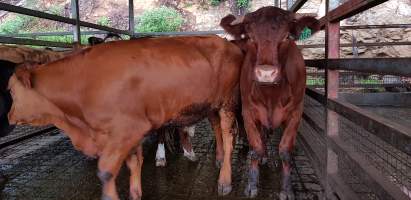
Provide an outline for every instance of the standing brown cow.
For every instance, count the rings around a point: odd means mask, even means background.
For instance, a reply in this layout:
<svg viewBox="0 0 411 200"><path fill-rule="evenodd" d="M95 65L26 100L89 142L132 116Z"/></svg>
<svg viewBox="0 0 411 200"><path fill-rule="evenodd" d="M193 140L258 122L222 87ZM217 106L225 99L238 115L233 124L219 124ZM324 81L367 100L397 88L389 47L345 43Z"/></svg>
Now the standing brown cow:
<svg viewBox="0 0 411 200"><path fill-rule="evenodd" d="M227 16L221 20L221 26L238 40L236 42L246 53L241 73L240 83L242 107L242 112L249 142L252 149L250 153L252 160L249 172L249 179L245 194L250 197L257 196L257 186L259 173L258 164L261 157L265 155L265 137L266 131L282 126L284 131L279 146L279 154L282 160L282 191L280 195L280 199L293 199L294 197L291 186L290 167L290 159L303 110L303 100L306 82L305 64L301 53L294 41L300 34L304 27L308 27L314 32L319 31L319 21L312 17L304 17L297 19L294 13L274 7L264 7L237 19L232 15Z"/></svg>
<svg viewBox="0 0 411 200"><path fill-rule="evenodd" d="M233 44L217 36L206 36L202 37L183 37L149 38L131 41L120 41L107 43L88 48L66 58L30 69L17 68L15 74L5 73L9 78L8 87L11 91L13 103L7 118L14 123L29 123L35 125L53 124L64 131L69 137L76 148L91 156L98 156L98 176L103 184L103 199L118 200L115 182L120 168L125 160L130 170L130 191L131 199L140 199L142 195L141 182L141 169L143 160L141 143L144 136L165 125L176 124L183 126L188 126L206 117L218 120L223 143L224 158L218 181L218 192L223 195L231 192L231 159L233 136L234 111L243 56L241 50ZM1 75L4 69L0 68Z"/></svg>

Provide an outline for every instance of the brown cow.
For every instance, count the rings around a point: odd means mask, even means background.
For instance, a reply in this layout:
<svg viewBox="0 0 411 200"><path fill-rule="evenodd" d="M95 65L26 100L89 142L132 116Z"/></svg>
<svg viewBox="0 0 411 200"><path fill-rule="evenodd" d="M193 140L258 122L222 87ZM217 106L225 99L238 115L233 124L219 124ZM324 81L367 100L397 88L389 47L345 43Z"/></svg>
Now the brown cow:
<svg viewBox="0 0 411 200"><path fill-rule="evenodd" d="M166 156L165 152L166 133L174 134L176 130L179 134L180 142L183 149L184 154L183 155L191 161L196 161L197 159L193 150L190 137L194 135L194 131L195 125L191 125L193 126L183 128L181 127L165 127L157 130L158 141L155 160L156 159L155 165L158 167L162 167L166 166ZM90 46L92 46L112 41L123 40L118 34L109 33L103 38L105 39L92 36L88 38L88 42Z"/></svg>
<svg viewBox="0 0 411 200"><path fill-rule="evenodd" d="M284 131L279 146L279 154L282 160L282 191L280 195L280 199L293 199L294 197L291 186L290 171L290 159L303 110L303 100L306 82L305 64L301 53L294 41L300 34L304 27L310 27L314 33L319 30L319 21L312 17L304 17L297 19L294 13L274 7L264 7L237 19L232 14L223 18L220 25L237 39L237 43L246 53L241 73L240 84L241 92L242 112L248 139L251 147L250 155L252 160L249 172L249 178L245 193L249 197L257 196L257 186L259 173L258 164L261 157L265 155L265 141L267 131L282 126Z"/></svg>
<svg viewBox="0 0 411 200"><path fill-rule="evenodd" d="M238 92L238 86L243 55L237 46L217 36L206 36L202 37L183 37L149 38L131 41L120 41L107 43L88 48L74 55L28 70L24 68L17 68L15 73L10 77L8 84L14 101L8 116L11 123L29 123L35 125L53 124L64 131L70 138L75 147L90 156L98 156L98 176L103 184L103 199L118 200L115 181L121 166L125 160L131 171L130 182L130 194L132 199L140 199L142 194L141 186L142 148L141 142L144 136L165 125L176 124L183 126L188 126L207 116L220 119L222 138L224 145L224 158L218 181L218 192L223 195L231 192L231 159L233 136L234 109Z"/></svg>

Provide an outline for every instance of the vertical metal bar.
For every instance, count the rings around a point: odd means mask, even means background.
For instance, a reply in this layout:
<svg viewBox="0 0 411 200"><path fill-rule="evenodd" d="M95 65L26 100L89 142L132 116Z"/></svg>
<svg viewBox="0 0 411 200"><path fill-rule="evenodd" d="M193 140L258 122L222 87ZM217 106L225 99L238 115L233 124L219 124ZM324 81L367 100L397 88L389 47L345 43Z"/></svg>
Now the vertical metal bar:
<svg viewBox="0 0 411 200"><path fill-rule="evenodd" d="M134 27L135 23L134 18L134 5L133 0L129 0L129 32L131 33L129 33L132 38L134 35Z"/></svg>
<svg viewBox="0 0 411 200"><path fill-rule="evenodd" d="M81 42L80 24L79 7L79 5L78 0L71 0L71 18L75 19L76 21L76 23L75 28L73 25L73 36L74 42L82 43Z"/></svg>
<svg viewBox="0 0 411 200"><path fill-rule="evenodd" d="M275 7L279 7L279 0L274 0L274 5Z"/></svg>
<svg viewBox="0 0 411 200"><path fill-rule="evenodd" d="M338 97L339 83L339 75L338 70L328 70L328 59L339 58L340 46L340 22L330 23L327 18L326 27L326 37L325 48L327 62L325 92L327 99L335 99ZM338 155L334 152L330 146L329 142L327 142L327 178L326 193L325 197L331 198L334 190L330 185L329 179L338 173ZM338 114L333 111L326 108L327 113L326 120L326 124L327 138L338 137L339 125ZM339 0L326 0L326 9L327 17L329 12L334 6L339 4L334 3Z"/></svg>

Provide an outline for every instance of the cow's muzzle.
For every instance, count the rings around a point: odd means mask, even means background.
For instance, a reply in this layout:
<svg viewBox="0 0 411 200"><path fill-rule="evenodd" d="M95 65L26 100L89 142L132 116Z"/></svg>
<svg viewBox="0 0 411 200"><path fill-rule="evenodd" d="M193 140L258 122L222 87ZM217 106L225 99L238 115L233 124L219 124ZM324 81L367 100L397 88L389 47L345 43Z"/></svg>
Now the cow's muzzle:
<svg viewBox="0 0 411 200"><path fill-rule="evenodd" d="M279 83L280 79L280 69L278 66L268 65L257 65L255 68L255 79L259 84L266 85L274 85Z"/></svg>

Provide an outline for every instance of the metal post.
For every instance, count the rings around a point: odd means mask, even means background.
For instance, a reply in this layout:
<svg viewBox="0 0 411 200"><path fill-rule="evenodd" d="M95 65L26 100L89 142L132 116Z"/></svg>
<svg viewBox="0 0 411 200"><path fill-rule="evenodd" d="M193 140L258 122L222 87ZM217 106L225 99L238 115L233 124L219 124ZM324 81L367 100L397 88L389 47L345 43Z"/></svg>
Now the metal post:
<svg viewBox="0 0 411 200"><path fill-rule="evenodd" d="M328 59L339 58L340 46L340 22L330 23L329 20L326 23L326 43L325 48L327 63L328 67ZM334 152L330 146L329 142L327 142L327 173L326 197L331 198L333 191L330 186L331 176L338 173L338 155ZM339 75L338 70L329 70L327 66L326 71L326 88L325 90L327 99L337 99L338 95L339 85ZM331 110L326 109L327 112L326 123L327 141L338 136L339 127L338 114ZM336 0L326 0L326 13L329 13L332 4L334 7ZM335 2L330 5L330 1Z"/></svg>
<svg viewBox="0 0 411 200"><path fill-rule="evenodd" d="M279 7L279 0L275 0L274 2L274 6L277 7Z"/></svg>
<svg viewBox="0 0 411 200"><path fill-rule="evenodd" d="M130 36L133 37L134 35L134 22L135 24L134 19L134 5L133 0L129 0L129 28Z"/></svg>
<svg viewBox="0 0 411 200"><path fill-rule="evenodd" d="M75 28L73 25L73 34L74 42L82 43L81 42L80 24L79 7L79 5L78 0L71 0L71 18L72 18L76 20L76 23Z"/></svg>

